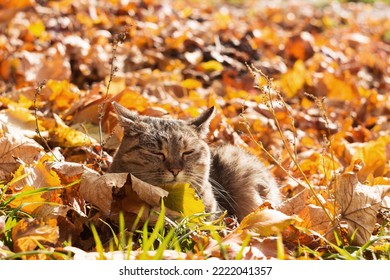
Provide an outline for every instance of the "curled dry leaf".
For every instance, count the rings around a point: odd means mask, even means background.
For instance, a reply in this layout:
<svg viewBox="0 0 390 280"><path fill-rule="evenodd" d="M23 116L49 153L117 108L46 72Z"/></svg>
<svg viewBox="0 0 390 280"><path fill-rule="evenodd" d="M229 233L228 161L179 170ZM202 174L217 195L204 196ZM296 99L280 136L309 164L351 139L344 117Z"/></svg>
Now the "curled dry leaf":
<svg viewBox="0 0 390 280"><path fill-rule="evenodd" d="M390 195L390 186L381 185L371 186L364 185L359 182L356 173L349 172L342 175L338 178L335 195L341 222L346 222L348 226L348 233L350 237L357 229L356 238L355 236L354 243L358 245L363 245L369 240L374 229L376 221L377 213L385 197L386 196Z"/></svg>
<svg viewBox="0 0 390 280"><path fill-rule="evenodd" d="M24 137L20 135L16 135L4 134L0 139L0 180L4 179L17 169L20 164L19 159L27 163L32 163L33 161L43 149L38 143L31 139Z"/></svg>
<svg viewBox="0 0 390 280"><path fill-rule="evenodd" d="M87 169L83 174L81 178L81 182L79 191L81 195L85 200L90 202L97 207L102 211L104 215L108 216L111 211L111 205L113 198L112 196L113 188L122 188L126 182L127 178L127 174L123 173L101 175L97 172Z"/></svg>
<svg viewBox="0 0 390 280"><path fill-rule="evenodd" d="M156 207L160 207L161 198L168 196L168 192L158 187L156 187L140 180L128 173L107 173L103 175L91 170L86 170L81 177L80 194L87 201L98 207L105 216L109 216L116 219L121 211L123 211L127 222L132 222L139 213L143 212L142 220L146 220L149 211L144 211Z"/></svg>

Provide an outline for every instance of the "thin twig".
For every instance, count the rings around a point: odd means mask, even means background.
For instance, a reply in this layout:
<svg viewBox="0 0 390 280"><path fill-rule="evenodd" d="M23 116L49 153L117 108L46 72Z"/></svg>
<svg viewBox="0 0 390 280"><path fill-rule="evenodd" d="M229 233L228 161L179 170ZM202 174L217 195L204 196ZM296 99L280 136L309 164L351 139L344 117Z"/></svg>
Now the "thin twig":
<svg viewBox="0 0 390 280"><path fill-rule="evenodd" d="M39 81L38 85L35 90L34 98L33 102L34 110L34 114L35 120L36 130L35 130L38 136L42 141L47 149L48 150L51 152L56 161L60 161L56 156L47 141L42 135L39 127L38 116L38 111L37 100L40 95L43 88L46 84L46 81L44 80L40 82Z"/></svg>
<svg viewBox="0 0 390 280"><path fill-rule="evenodd" d="M101 148L99 154L99 159L98 166L101 170L104 154L103 156L104 149L103 149L106 142L103 138L103 127L102 123L104 118L106 106L107 106L110 87L116 72L118 71L118 67L115 65L117 49L120 43L123 43L126 39L127 35L127 30L120 33L114 38L112 45L112 54L111 61L110 74L105 93L103 102L99 107L98 115L99 135L99 141Z"/></svg>
<svg viewBox="0 0 390 280"><path fill-rule="evenodd" d="M252 65L252 67L248 66L249 70L255 78L263 77L266 81L267 85L266 87L261 87L257 84L255 84L255 88L258 88L261 92L267 96L267 102L266 104L272 115L276 125L279 134L282 140L286 150L290 157L301 174L305 183L312 193L315 199L318 204L324 211L330 221L334 224L334 218L332 218L319 198L316 193L311 183L302 169L298 161L296 150L292 151L288 142L282 131L282 128L278 119L275 112L274 106L272 102L272 97L271 92L274 87L271 79L260 70L256 68ZM279 164L283 171L291 177L288 171ZM285 106L287 105L282 98L278 92L278 96ZM269 154L261 144L262 150ZM248 131L251 136L251 133L248 125L247 127ZM277 163L279 161L274 161Z"/></svg>

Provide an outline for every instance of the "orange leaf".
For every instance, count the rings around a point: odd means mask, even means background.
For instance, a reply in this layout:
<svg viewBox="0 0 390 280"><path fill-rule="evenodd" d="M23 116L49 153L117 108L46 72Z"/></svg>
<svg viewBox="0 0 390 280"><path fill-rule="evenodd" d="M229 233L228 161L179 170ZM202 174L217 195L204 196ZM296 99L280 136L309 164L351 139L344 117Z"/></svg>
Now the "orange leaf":
<svg viewBox="0 0 390 280"><path fill-rule="evenodd" d="M125 88L119 95L115 97L115 100L122 105L130 109L134 109L140 112L140 111L144 111L145 109L149 107L149 103L147 99L137 92L134 91L128 88Z"/></svg>

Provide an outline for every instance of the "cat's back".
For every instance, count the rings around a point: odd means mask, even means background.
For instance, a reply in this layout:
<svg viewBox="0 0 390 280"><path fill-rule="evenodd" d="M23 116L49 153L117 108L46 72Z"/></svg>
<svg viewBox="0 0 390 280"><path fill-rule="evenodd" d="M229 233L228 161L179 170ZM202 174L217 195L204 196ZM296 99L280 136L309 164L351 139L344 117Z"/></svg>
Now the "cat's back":
<svg viewBox="0 0 390 280"><path fill-rule="evenodd" d="M230 213L234 213L240 220L250 212L254 210L266 200L270 201L274 205L279 204L281 200L278 186L273 176L270 172L258 158L239 147L228 144L211 148L211 162L210 181L213 185L218 203Z"/></svg>

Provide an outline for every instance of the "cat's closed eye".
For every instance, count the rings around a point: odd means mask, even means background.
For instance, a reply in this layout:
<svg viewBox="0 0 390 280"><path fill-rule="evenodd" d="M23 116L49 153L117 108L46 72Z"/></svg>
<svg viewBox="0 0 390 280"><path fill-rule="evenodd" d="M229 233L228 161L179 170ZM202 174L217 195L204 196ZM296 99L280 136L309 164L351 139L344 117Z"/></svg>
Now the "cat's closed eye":
<svg viewBox="0 0 390 280"><path fill-rule="evenodd" d="M154 151L148 150L144 150L144 152L146 152L148 154L158 157L161 161L165 161L166 157L165 154L160 151Z"/></svg>
<svg viewBox="0 0 390 280"><path fill-rule="evenodd" d="M184 159L188 156L194 153L194 150L187 150L189 151L182 152L182 158Z"/></svg>

